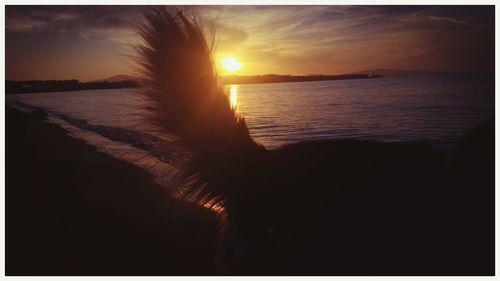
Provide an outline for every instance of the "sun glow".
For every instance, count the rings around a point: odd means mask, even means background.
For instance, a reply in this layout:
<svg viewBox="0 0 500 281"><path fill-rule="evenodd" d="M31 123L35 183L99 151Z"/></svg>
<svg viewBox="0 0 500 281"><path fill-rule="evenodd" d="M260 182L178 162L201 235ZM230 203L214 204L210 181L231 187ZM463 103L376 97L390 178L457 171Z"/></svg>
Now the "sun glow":
<svg viewBox="0 0 500 281"><path fill-rule="evenodd" d="M221 62L222 65L224 69L225 69L229 72L235 72L242 68L242 64L240 61L233 57L224 57Z"/></svg>

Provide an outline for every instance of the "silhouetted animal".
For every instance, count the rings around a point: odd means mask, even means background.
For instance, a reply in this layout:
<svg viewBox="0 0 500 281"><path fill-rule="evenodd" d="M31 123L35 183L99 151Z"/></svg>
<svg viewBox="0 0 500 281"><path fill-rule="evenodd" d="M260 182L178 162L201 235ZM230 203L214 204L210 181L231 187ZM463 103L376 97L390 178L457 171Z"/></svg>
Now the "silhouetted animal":
<svg viewBox="0 0 500 281"><path fill-rule="evenodd" d="M186 199L207 206L224 206L218 262L224 274L392 275L494 275L494 138L491 127L480 129L465 137L457 149L451 152L433 147L426 143L389 143L355 140L332 140L312 141L286 145L275 150L268 150L251 138L243 118L230 107L227 92L219 83L212 59L213 44L207 41L203 25L197 17L175 9L156 7L146 10L138 32L142 40L137 49L145 96L150 102L152 120L169 132L174 134L193 151L192 160L182 168L175 190Z"/></svg>

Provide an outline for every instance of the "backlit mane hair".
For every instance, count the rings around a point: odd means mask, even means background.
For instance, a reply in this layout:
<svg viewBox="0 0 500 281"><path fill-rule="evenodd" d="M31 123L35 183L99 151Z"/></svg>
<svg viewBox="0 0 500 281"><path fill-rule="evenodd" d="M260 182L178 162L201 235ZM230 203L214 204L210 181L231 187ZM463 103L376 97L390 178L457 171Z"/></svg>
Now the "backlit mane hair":
<svg viewBox="0 0 500 281"><path fill-rule="evenodd" d="M136 46L140 80L144 88L142 94L148 100L153 113L149 117L151 121L168 132L175 135L195 153L189 164L183 167L177 177L175 192L182 195L187 200L210 206L222 203L229 192L226 175L221 174L221 167L233 163L238 156L264 149L252 140L246 125L244 118L240 117L230 105L227 89L220 85L212 57L214 48L214 33L207 39L202 21L193 13L187 14L181 10L171 7L149 7L143 11L143 19L137 26L137 32L141 40Z"/></svg>

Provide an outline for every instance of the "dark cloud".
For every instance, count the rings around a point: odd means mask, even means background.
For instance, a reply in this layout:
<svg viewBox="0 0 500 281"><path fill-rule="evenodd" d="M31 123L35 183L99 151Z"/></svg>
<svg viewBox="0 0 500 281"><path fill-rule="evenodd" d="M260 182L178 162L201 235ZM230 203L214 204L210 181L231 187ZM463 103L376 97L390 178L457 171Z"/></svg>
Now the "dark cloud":
<svg viewBox="0 0 500 281"><path fill-rule="evenodd" d="M130 33L132 24L139 16L138 7L134 6L6 6L6 27L7 31L16 32L53 32L78 34L87 38L93 37L98 38L106 36L110 36L114 38L113 34L120 36L124 33Z"/></svg>

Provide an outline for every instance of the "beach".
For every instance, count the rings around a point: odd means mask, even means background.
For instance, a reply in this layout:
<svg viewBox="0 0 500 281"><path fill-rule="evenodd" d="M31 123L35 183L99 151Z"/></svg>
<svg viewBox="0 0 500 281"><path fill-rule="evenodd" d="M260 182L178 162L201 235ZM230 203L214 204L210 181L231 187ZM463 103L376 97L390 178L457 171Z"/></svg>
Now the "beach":
<svg viewBox="0 0 500 281"><path fill-rule="evenodd" d="M62 128L45 121L44 114L40 112L29 114L7 106L6 114L6 275L214 275L214 256L217 249L217 222L214 214L204 208L190 205L170 197L163 186L155 184L150 174L137 167L97 151L94 147L81 140L70 137Z"/></svg>

